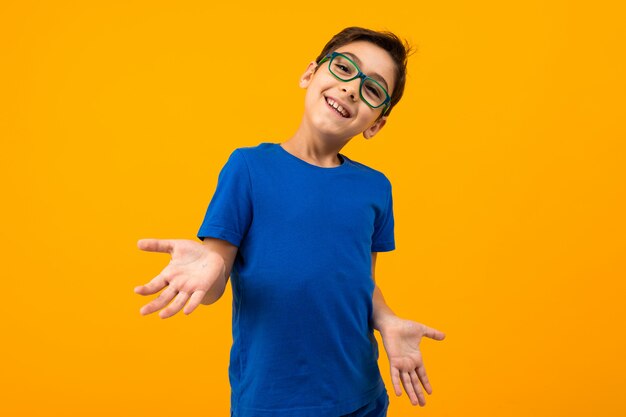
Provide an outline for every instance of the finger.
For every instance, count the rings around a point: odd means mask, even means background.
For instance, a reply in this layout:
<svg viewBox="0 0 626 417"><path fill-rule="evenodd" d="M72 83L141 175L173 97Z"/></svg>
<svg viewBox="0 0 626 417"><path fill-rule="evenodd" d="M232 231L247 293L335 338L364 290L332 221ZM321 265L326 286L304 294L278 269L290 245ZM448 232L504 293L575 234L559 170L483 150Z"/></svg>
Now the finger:
<svg viewBox="0 0 626 417"><path fill-rule="evenodd" d="M183 309L184 314L189 314L195 310L200 304L206 293L206 291L204 291L198 290L194 292L190 298L188 303L184 310Z"/></svg>
<svg viewBox="0 0 626 417"><path fill-rule="evenodd" d="M162 289L166 287L168 284L166 277L166 271L164 270L147 284L135 287L133 292L143 295L147 295L154 294L158 292Z"/></svg>
<svg viewBox="0 0 626 417"><path fill-rule="evenodd" d="M169 286L157 297L157 298L150 303L141 308L140 313L143 315L150 314L155 311L159 310L168 304L176 294L177 290Z"/></svg>
<svg viewBox="0 0 626 417"><path fill-rule="evenodd" d="M404 388L408 395L413 406L418 404L418 399L412 384L411 377L408 372L401 372L401 378Z"/></svg>
<svg viewBox="0 0 626 417"><path fill-rule="evenodd" d="M174 244L171 240L163 239L140 239L137 243L138 248L145 251L157 252L170 253L173 251Z"/></svg>
<svg viewBox="0 0 626 417"><path fill-rule="evenodd" d="M181 290L176 296L171 304L169 305L159 313L159 316L164 319L172 316L179 312L183 307L189 298L189 294Z"/></svg>
<svg viewBox="0 0 626 417"><path fill-rule="evenodd" d="M400 379L400 374L398 369L394 367L391 367L391 375L392 383L394 387L394 391L396 395L397 396L401 396L402 393Z"/></svg>
<svg viewBox="0 0 626 417"><path fill-rule="evenodd" d="M419 378L425 390L429 395L432 394L432 388L426 373L425 368L423 365L417 368L417 375Z"/></svg>
<svg viewBox="0 0 626 417"><path fill-rule="evenodd" d="M416 394L419 404L422 408L425 404L425 397L422 390L420 386L420 381L416 372L414 370L410 372L410 376L412 384L412 386Z"/></svg>
<svg viewBox="0 0 626 417"><path fill-rule="evenodd" d="M433 328L427 327L429 326L424 326L424 336L428 337L432 339L440 341L445 339L445 334L442 332Z"/></svg>

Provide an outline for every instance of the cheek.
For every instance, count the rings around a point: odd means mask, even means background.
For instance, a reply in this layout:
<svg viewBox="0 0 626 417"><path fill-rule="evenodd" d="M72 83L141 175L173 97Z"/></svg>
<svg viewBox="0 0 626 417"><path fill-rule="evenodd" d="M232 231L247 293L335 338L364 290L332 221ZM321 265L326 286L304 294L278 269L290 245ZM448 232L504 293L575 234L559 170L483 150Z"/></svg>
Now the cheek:
<svg viewBox="0 0 626 417"><path fill-rule="evenodd" d="M308 89L307 90L305 96L304 102L305 108L311 108L311 107L316 105L319 100L320 95L319 94L318 90Z"/></svg>
<svg viewBox="0 0 626 417"><path fill-rule="evenodd" d="M323 93L329 89L328 84L323 82L323 80L317 79L310 83L306 90L305 97L305 105L312 105L318 102L323 99Z"/></svg>
<svg viewBox="0 0 626 417"><path fill-rule="evenodd" d="M327 74L318 72L313 78L310 83L308 88L319 91L317 93L324 91L332 86L335 80L330 74Z"/></svg>

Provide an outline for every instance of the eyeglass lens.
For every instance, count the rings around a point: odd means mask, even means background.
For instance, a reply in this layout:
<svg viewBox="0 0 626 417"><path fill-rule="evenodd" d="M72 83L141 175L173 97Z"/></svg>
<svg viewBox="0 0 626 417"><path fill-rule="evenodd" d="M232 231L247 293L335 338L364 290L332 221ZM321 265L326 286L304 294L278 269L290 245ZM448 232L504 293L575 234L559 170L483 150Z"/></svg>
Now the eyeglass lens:
<svg viewBox="0 0 626 417"><path fill-rule="evenodd" d="M361 94L366 102L373 107L377 107L381 105L387 97L383 88L383 87L374 80L368 77L361 85ZM349 60L340 55L336 55L330 62L330 71L338 78L346 81L355 77L359 72L355 65Z"/></svg>

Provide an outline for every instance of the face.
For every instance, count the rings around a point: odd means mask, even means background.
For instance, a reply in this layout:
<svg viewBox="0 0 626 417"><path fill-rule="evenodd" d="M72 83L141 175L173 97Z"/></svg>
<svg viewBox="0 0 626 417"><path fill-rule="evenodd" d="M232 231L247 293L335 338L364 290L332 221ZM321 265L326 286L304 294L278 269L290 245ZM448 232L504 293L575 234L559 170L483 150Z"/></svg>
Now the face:
<svg viewBox="0 0 626 417"><path fill-rule="evenodd" d="M312 61L300 81L300 86L307 89L305 100L305 118L315 129L324 135L348 140L354 136L361 133L368 139L374 136L386 124L386 117L379 118L386 106L374 109L362 100L359 91L361 80L358 78L345 82L338 79L328 70L329 61L324 61L315 72L316 63ZM357 41L339 47L336 52L344 53L353 60L364 74L377 80L387 91L390 96L394 88L395 76L395 65L390 55L383 49L374 44L364 41Z"/></svg>

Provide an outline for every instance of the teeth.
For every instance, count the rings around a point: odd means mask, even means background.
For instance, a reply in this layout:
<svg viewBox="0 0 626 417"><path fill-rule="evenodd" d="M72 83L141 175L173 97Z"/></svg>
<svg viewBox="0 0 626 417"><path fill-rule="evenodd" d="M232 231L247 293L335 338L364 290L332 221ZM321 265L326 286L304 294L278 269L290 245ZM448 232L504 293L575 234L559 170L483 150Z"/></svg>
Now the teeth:
<svg viewBox="0 0 626 417"><path fill-rule="evenodd" d="M347 110L346 110L340 105L333 100L329 98L326 99L326 100L329 105L335 109L344 117L348 117L349 114Z"/></svg>

